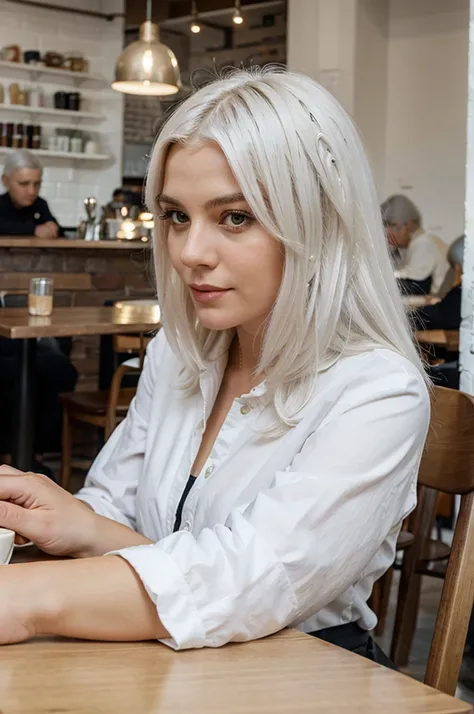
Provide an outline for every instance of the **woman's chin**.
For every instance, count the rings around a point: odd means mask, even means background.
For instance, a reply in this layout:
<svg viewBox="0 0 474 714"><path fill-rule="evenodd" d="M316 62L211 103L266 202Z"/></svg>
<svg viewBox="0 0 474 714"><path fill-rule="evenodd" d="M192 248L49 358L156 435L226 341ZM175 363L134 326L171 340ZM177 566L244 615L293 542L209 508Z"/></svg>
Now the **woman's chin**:
<svg viewBox="0 0 474 714"><path fill-rule="evenodd" d="M216 313L211 314L211 311L207 311L203 310L198 312L197 319L202 326L210 330L222 331L234 328L242 323L241 321L231 318L230 316L220 315Z"/></svg>

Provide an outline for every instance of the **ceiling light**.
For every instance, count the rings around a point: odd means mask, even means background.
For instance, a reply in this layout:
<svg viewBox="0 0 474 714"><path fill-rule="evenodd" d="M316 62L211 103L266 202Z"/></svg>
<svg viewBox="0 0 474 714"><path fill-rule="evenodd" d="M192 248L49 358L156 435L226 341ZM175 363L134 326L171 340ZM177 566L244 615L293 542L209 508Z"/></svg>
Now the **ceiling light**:
<svg viewBox="0 0 474 714"><path fill-rule="evenodd" d="M235 0L235 3L233 15L233 22L238 25L241 25L243 22L243 18L241 12L241 0Z"/></svg>
<svg viewBox="0 0 474 714"><path fill-rule="evenodd" d="M198 13L196 0L193 0L192 5L192 21L190 27L191 32L197 34L201 31L201 27L199 23L199 13Z"/></svg>
<svg viewBox="0 0 474 714"><path fill-rule="evenodd" d="M147 20L140 26L140 38L126 47L116 62L115 75L115 80L112 84L112 89L126 94L164 96L177 93L181 86L178 62L173 52L165 45L160 42L158 26L151 21L152 13L151 0L147 0Z"/></svg>

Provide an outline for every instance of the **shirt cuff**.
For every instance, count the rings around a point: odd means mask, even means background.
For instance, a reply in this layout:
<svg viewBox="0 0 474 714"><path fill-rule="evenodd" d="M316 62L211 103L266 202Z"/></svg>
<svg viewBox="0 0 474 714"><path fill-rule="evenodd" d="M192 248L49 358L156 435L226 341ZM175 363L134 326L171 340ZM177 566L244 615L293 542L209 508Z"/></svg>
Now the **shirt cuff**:
<svg viewBox="0 0 474 714"><path fill-rule="evenodd" d="M189 587L182 573L168 554L157 548L155 544L145 546L137 546L110 552L105 555L117 555L125 559L134 569L140 578L145 589L157 608L158 615L163 625L171 637L159 641L176 650L192 648L201 648L206 646L206 635L204 625L197 609ZM154 548L152 568L150 566L150 548Z"/></svg>

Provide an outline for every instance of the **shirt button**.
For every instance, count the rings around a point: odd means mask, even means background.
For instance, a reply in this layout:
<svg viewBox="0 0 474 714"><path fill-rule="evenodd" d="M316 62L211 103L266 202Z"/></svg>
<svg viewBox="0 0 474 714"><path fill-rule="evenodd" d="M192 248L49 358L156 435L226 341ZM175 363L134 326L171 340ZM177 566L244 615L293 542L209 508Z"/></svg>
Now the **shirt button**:
<svg viewBox="0 0 474 714"><path fill-rule="evenodd" d="M242 415L246 415L250 413L251 410L250 406L246 405L245 405L241 407L240 411Z"/></svg>
<svg viewBox="0 0 474 714"><path fill-rule="evenodd" d="M191 523L188 521L186 521L183 526L183 530L186 531L190 531L191 529Z"/></svg>
<svg viewBox="0 0 474 714"><path fill-rule="evenodd" d="M208 478L213 472L215 468L215 466L214 465L210 465L206 470L204 476L206 478Z"/></svg>

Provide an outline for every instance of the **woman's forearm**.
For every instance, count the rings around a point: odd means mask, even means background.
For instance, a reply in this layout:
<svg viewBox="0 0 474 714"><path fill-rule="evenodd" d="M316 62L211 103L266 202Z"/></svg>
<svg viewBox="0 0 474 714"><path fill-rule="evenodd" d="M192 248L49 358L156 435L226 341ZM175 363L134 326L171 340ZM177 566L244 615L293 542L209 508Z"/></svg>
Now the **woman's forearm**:
<svg viewBox="0 0 474 714"><path fill-rule="evenodd" d="M103 516L96 515L89 536L86 540L88 545L74 553L74 557L81 558L90 558L103 555L109 552L129 547L141 545L148 545L154 542L139 533L124 525Z"/></svg>
<svg viewBox="0 0 474 714"><path fill-rule="evenodd" d="M31 598L33 610L30 615L33 619L34 630L39 634L57 635L76 638L115 641L137 641L159 639L169 637L160 620L155 606L134 570L125 560L118 556L40 563L9 566L11 570L17 570L16 576L23 578Z"/></svg>

